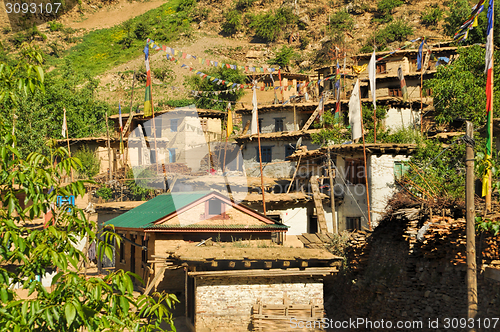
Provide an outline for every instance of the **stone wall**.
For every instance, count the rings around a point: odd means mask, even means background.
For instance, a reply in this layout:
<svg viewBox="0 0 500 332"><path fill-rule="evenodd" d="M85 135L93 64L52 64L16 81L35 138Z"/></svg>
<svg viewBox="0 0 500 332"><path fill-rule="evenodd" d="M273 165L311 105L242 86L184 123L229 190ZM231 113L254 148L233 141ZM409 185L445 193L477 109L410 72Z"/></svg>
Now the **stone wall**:
<svg viewBox="0 0 500 332"><path fill-rule="evenodd" d="M466 266L464 262L465 248L465 223L462 219L454 220L450 218L444 223L430 226L423 242L416 240L416 230L423 225L417 220L412 222L394 217L386 219L376 228L372 234L358 235L350 242L354 245L349 252L348 272L328 279L325 284L325 306L328 318L339 320L362 318L373 320L408 321L421 321L424 327L418 331L461 331L462 329L443 328L444 318L467 318ZM483 270L478 270L478 280L479 318L500 318L500 284L484 277ZM497 252L499 238L485 235L477 238L478 264L487 264L497 258L491 256L490 252ZM428 323L437 319L441 322L439 329L430 329ZM359 328L354 331L370 331L370 328ZM413 329L401 330L400 331L416 331ZM491 329L483 331L495 331Z"/></svg>
<svg viewBox="0 0 500 332"><path fill-rule="evenodd" d="M259 299L265 304L282 304L285 293L289 297L289 304L309 304L312 299L318 304L323 304L323 283L320 279L308 277L274 277L270 278L262 277L210 277L208 278L196 278L196 332L213 331L248 331L251 327L251 317L252 307Z"/></svg>

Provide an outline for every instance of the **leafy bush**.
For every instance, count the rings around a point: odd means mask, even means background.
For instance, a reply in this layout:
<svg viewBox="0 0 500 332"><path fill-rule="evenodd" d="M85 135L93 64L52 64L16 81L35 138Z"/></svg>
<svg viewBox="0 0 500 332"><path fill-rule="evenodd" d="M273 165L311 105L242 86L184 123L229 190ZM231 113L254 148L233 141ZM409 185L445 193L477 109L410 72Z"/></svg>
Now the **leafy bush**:
<svg viewBox="0 0 500 332"><path fill-rule="evenodd" d="M296 56L296 54L293 49L294 48L283 45L279 52L277 52L276 56L274 59L268 60L269 64L278 65L283 68L284 68L290 64L290 60Z"/></svg>
<svg viewBox="0 0 500 332"><path fill-rule="evenodd" d="M340 10L333 14L330 18L330 28L334 30L343 31L341 32L350 31L354 28L354 21L351 15L345 10Z"/></svg>
<svg viewBox="0 0 500 332"><path fill-rule="evenodd" d="M178 12L189 12L193 10L197 5L197 4L196 0L180 0L179 4L176 10Z"/></svg>
<svg viewBox="0 0 500 332"><path fill-rule="evenodd" d="M164 82L172 82L175 77L174 71L170 69L165 67L156 67L152 69L153 76L158 79L159 79Z"/></svg>
<svg viewBox="0 0 500 332"><path fill-rule="evenodd" d="M147 168L137 175L137 180L130 180L125 183L129 189L130 193L134 200L145 200L153 194L154 190L148 188L148 184L149 180L147 179L154 179L155 177L154 173ZM127 178L134 179L134 174L131 169L127 174Z"/></svg>
<svg viewBox="0 0 500 332"><path fill-rule="evenodd" d="M227 35L231 35L235 33L241 28L241 24L242 18L240 12L237 10L231 10L227 12L226 12L224 16L225 17L225 21L222 25L222 29L223 33Z"/></svg>
<svg viewBox="0 0 500 332"><path fill-rule="evenodd" d="M235 5L235 9L240 10L238 11L243 11L247 9L253 5L253 3L257 1L258 0L238 0Z"/></svg>
<svg viewBox="0 0 500 332"><path fill-rule="evenodd" d="M111 199L113 196L113 192L111 188L104 186L95 191L95 196L98 197L99 197L105 200Z"/></svg>
<svg viewBox="0 0 500 332"><path fill-rule="evenodd" d="M56 31L62 31L64 29L64 25L62 23L55 21L50 21L48 22L49 28L49 30L53 32Z"/></svg>
<svg viewBox="0 0 500 332"><path fill-rule="evenodd" d="M92 177L99 173L100 169L100 159L96 156L94 151L85 146L73 154L74 157L79 159L82 163L82 167L78 170L78 174L79 174L78 178L83 179L92 179Z"/></svg>
<svg viewBox="0 0 500 332"><path fill-rule="evenodd" d="M145 39L149 34L151 30L151 28L149 24L145 22L139 22L136 26L134 30L135 35L140 39Z"/></svg>
<svg viewBox="0 0 500 332"><path fill-rule="evenodd" d="M470 14L470 8L469 4L467 0L450 0L448 3L448 11L446 12L445 23L444 28L447 35L452 36L456 33L457 29L460 27Z"/></svg>
<svg viewBox="0 0 500 332"><path fill-rule="evenodd" d="M377 4L377 10L384 15L388 15L392 13L394 9L402 5L404 2L400 0L380 0Z"/></svg>
<svg viewBox="0 0 500 332"><path fill-rule="evenodd" d="M408 144L414 144L418 143L422 141L422 136L419 130L416 130L412 128L402 128L397 130L393 133L388 133L382 138L383 142L387 143ZM377 142L378 140L378 134L377 136Z"/></svg>
<svg viewBox="0 0 500 332"><path fill-rule="evenodd" d="M159 106L163 106L164 105L172 107L183 107L195 104L197 102L193 99L170 99L168 100L164 100L159 102Z"/></svg>
<svg viewBox="0 0 500 332"><path fill-rule="evenodd" d="M305 35L301 36L300 37L300 47L298 47L302 50L305 50L310 43L310 38Z"/></svg>
<svg viewBox="0 0 500 332"><path fill-rule="evenodd" d="M285 28L288 24L292 25L296 24L297 20L297 16L292 13L291 9L287 8L279 8L274 14L270 12L262 14L257 14L251 18L250 28L254 30L257 37L267 42L272 42L277 40L282 34Z"/></svg>
<svg viewBox="0 0 500 332"><path fill-rule="evenodd" d="M200 6L196 6L191 13L191 17L192 17L194 21L199 22L207 20L211 11L210 8Z"/></svg>
<svg viewBox="0 0 500 332"><path fill-rule="evenodd" d="M7 34L11 32L12 30L11 28L7 26L8 27L3 27L2 30L3 34Z"/></svg>
<svg viewBox="0 0 500 332"><path fill-rule="evenodd" d="M442 10L438 7L429 7L422 13L421 18L421 23L428 27L431 26L435 26L440 20L442 16Z"/></svg>
<svg viewBox="0 0 500 332"><path fill-rule="evenodd" d="M392 23L388 24L385 28L377 32L373 35L367 38L367 42L359 52L370 52L374 49L372 44L374 39L379 51L383 49L390 43L397 41L406 41L407 37L413 34L413 28L409 24L402 20L397 20Z"/></svg>

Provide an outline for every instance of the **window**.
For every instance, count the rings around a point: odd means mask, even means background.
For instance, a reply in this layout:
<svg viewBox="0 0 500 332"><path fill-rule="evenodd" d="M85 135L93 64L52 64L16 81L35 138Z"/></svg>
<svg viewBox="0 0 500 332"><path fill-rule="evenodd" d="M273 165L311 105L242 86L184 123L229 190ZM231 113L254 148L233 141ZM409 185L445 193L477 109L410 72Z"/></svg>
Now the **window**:
<svg viewBox="0 0 500 332"><path fill-rule="evenodd" d="M289 144L288 143L285 147L285 159L286 159L295 152L295 145Z"/></svg>
<svg viewBox="0 0 500 332"><path fill-rule="evenodd" d="M275 118L275 132L279 132L283 131L283 118Z"/></svg>
<svg viewBox="0 0 500 332"><path fill-rule="evenodd" d="M386 63L377 63L376 66L376 73L382 74L386 73Z"/></svg>
<svg viewBox="0 0 500 332"><path fill-rule="evenodd" d="M358 184L365 184L365 182L364 163L362 159L346 159L345 161L345 165L346 181L351 182L349 183L355 185Z"/></svg>
<svg viewBox="0 0 500 332"><path fill-rule="evenodd" d="M169 155L169 162L171 163L175 163L176 161L176 149L174 148L170 148L168 149Z"/></svg>
<svg viewBox="0 0 500 332"><path fill-rule="evenodd" d="M258 127L259 127L258 129L259 133L262 133L262 128L263 118L259 118L258 121Z"/></svg>
<svg viewBox="0 0 500 332"><path fill-rule="evenodd" d="M346 217L346 230L352 231L355 230L360 230L361 228L361 218L359 217Z"/></svg>
<svg viewBox="0 0 500 332"><path fill-rule="evenodd" d="M400 87L391 87L393 88L389 88L389 96L394 97L402 97L402 91Z"/></svg>
<svg viewBox="0 0 500 332"><path fill-rule="evenodd" d="M264 81L264 86L267 87L272 87L273 86L273 82L271 81L266 81L265 83Z"/></svg>
<svg viewBox="0 0 500 332"><path fill-rule="evenodd" d="M155 128L156 138L161 138L162 136L162 121L161 117L156 117L155 120L154 125L155 123Z"/></svg>
<svg viewBox="0 0 500 332"><path fill-rule="evenodd" d="M208 130L208 125L207 121L209 120L206 119L200 119L200 122L202 130L205 132Z"/></svg>
<svg viewBox="0 0 500 332"><path fill-rule="evenodd" d="M394 174L395 180L399 181L404 175L408 172L409 166L404 163L405 162L399 161L395 161L394 164Z"/></svg>
<svg viewBox="0 0 500 332"><path fill-rule="evenodd" d="M155 149L151 149L150 152L150 162L152 163L156 163L156 151Z"/></svg>
<svg viewBox="0 0 500 332"><path fill-rule="evenodd" d="M171 119L170 122L170 131L173 132L177 132L178 128L178 119Z"/></svg>
<svg viewBox="0 0 500 332"><path fill-rule="evenodd" d="M263 162L271 162L272 160L272 147L261 146L262 163ZM258 162L260 162L259 158L259 154L258 147L256 149L256 155L257 153L256 160Z"/></svg>
<svg viewBox="0 0 500 332"><path fill-rule="evenodd" d="M225 205L221 200L214 198L205 202L205 214L201 216L203 217L201 218L209 218L217 216L221 218L226 219L227 217L225 213Z"/></svg>

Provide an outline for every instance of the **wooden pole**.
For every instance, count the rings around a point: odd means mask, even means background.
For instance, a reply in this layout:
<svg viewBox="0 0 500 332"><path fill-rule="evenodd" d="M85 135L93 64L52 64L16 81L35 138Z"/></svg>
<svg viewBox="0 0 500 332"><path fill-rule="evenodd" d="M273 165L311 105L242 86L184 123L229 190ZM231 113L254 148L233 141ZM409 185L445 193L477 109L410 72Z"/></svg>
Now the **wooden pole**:
<svg viewBox="0 0 500 332"><path fill-rule="evenodd" d="M133 108L132 110L133 104L134 91L135 81L135 69L133 75L133 80L132 87L130 105L129 117L128 121L132 115ZM128 161L129 147L129 143L127 138L127 146L125 154L125 160L124 162L125 166L127 165ZM125 176L126 178L126 173ZM126 135L126 132L125 133Z"/></svg>
<svg viewBox="0 0 500 332"><path fill-rule="evenodd" d="M109 166L108 180L112 180L112 166L111 155L110 138L108 122L108 116L106 111L105 116L106 122L107 140L108 160L109 158L108 168Z"/></svg>
<svg viewBox="0 0 500 332"><path fill-rule="evenodd" d="M67 117L66 119L66 136L68 151L68 155L71 159L70 143L69 142L69 132L67 124ZM71 168L71 179L72 183L74 181L74 177L73 168ZM64 107L64 113L66 116L66 111Z"/></svg>
<svg viewBox="0 0 500 332"><path fill-rule="evenodd" d="M467 275L468 321L472 319L474 322L477 315L478 308L477 289L477 278L476 255L475 232L475 217L474 194L474 152L472 144L467 144L466 149L466 228L467 250ZM466 134L471 140L473 137L473 126L471 122L467 120L466 125ZM473 328L469 328L469 331L477 331Z"/></svg>
<svg viewBox="0 0 500 332"><path fill-rule="evenodd" d="M330 185L330 199L332 218L333 230L332 230L334 234L338 234L337 221L335 213L335 207L334 186L334 182L331 164L331 152L329 144L328 146L328 154L327 158L328 166L328 170Z"/></svg>
<svg viewBox="0 0 500 332"><path fill-rule="evenodd" d="M368 223L370 232L372 229L371 218L370 199L369 192L369 188L367 172L366 148L365 143L365 134L363 122L363 120L361 98L360 86L359 85L360 106L361 119L362 133L363 144L364 164L364 170L366 190L367 203Z"/></svg>
<svg viewBox="0 0 500 332"><path fill-rule="evenodd" d="M261 147L260 132L260 128L258 118L258 107L256 111L257 113L257 117L256 115L257 121L257 125L258 145L259 159L261 183L262 196L263 204L263 210L265 216L266 214L266 205L265 201L264 184L263 177L262 158ZM256 89L256 83L254 80L254 89ZM281 75L279 75L280 79L280 86L281 84Z"/></svg>
<svg viewBox="0 0 500 332"><path fill-rule="evenodd" d="M298 130L297 125L297 117L296 110L296 106L294 103L294 114L293 112L294 118L294 131L297 131Z"/></svg>

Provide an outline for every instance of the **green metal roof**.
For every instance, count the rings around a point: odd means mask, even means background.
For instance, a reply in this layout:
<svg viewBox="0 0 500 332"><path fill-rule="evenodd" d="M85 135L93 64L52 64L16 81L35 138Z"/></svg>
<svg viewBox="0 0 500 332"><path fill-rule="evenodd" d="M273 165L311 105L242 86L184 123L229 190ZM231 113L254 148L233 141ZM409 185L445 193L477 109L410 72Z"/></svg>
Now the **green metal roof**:
<svg viewBox="0 0 500 332"><path fill-rule="evenodd" d="M160 195L119 216L104 223L104 225L114 225L115 227L132 228L148 228L152 223L161 218L172 213L181 208L211 193L211 191L196 191L194 192L170 193Z"/></svg>

